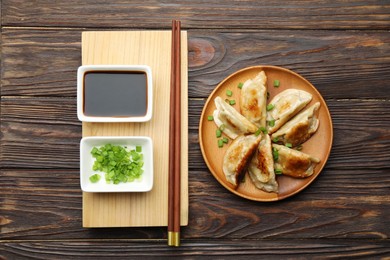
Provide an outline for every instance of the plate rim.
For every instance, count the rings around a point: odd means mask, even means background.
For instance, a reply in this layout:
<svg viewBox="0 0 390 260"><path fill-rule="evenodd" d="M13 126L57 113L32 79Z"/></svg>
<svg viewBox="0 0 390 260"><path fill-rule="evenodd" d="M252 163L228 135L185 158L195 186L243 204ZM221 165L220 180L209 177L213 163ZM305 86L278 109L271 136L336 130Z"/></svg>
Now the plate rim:
<svg viewBox="0 0 390 260"><path fill-rule="evenodd" d="M203 107L199 123L199 129L198 133L199 137L199 144L201 149L202 157L206 164L208 169L216 180L225 188L230 192L235 194L243 198L254 201L265 202L270 202L283 200L290 197L295 195L303 190L309 186L319 176L326 164L329 158L333 144L333 124L329 109L325 100L315 86L301 75L289 69L283 67L272 65L255 65L240 69L230 74L221 81L213 90L209 95ZM324 105L325 109L326 116L329 120L330 134L330 142L324 160L324 162L318 170L318 173L309 180L306 184L290 193L283 196L277 196L272 198L266 199L262 198L258 198L245 195L230 187L215 173L210 164L209 160L205 154L202 135L203 124L205 116L205 111L209 104L209 103L213 101L211 98L219 89L222 85L231 78L242 72L253 69L274 69L283 71L293 75L299 78L307 83L313 90Z"/></svg>

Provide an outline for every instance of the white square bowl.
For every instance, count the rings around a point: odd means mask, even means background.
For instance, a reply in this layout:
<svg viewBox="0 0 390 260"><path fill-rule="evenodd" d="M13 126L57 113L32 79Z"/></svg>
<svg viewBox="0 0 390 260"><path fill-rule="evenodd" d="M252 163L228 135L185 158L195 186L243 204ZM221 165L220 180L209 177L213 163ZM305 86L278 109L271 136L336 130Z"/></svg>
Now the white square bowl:
<svg viewBox="0 0 390 260"><path fill-rule="evenodd" d="M146 65L85 65L78 68L77 77L77 113L79 121L90 122L145 122L150 120L152 116L153 102L153 91L152 72L150 67ZM142 72L146 74L146 88L147 93L146 102L146 112L144 116L93 116L85 114L84 107L85 95L84 97L85 90L84 92L85 74L89 72L125 73L127 72L130 74L136 72ZM108 89L112 86L107 85Z"/></svg>
<svg viewBox="0 0 390 260"><path fill-rule="evenodd" d="M139 136L97 136L95 137L85 137L81 139L80 146L80 181L81 189L85 192L146 192L151 190L153 186L153 146L151 137ZM106 183L104 172L92 171L93 164L95 160L91 153L92 148L106 145L104 144L120 145L126 147L130 150L135 148L137 146L142 146L143 161L144 161L143 169L144 171L140 179L137 179L132 182L114 184ZM100 181L93 183L89 180L89 177L97 173L101 175Z"/></svg>

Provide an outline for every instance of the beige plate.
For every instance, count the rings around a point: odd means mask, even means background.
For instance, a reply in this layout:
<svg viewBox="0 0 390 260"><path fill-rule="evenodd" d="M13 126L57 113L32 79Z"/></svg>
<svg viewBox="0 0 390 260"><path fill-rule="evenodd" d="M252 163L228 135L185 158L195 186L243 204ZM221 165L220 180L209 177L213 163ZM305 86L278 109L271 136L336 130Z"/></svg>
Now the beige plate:
<svg viewBox="0 0 390 260"><path fill-rule="evenodd" d="M332 144L333 136L332 122L328 108L323 98L313 85L299 75L287 69L274 66L256 66L246 68L236 72L229 76L220 83L211 94L206 102L200 119L199 136L201 149L203 157L208 167L215 178L226 188L230 191L244 198L257 201L276 201L286 198L295 194L307 187L319 174L323 168L329 156ZM291 88L304 90L312 94L313 98L306 108L318 101L321 103L319 114L320 125L316 133L308 141L304 143L302 151L320 159L322 161L316 166L314 174L311 177L303 179L297 179L286 176L277 176L277 180L279 184L279 193L268 193L255 188L248 176L245 176L244 182L240 184L238 188L234 189L230 183L226 181L222 168L223 157L231 141L222 148L218 148L216 134L215 134L217 127L213 121L208 121L207 116L212 115L215 108L214 100L218 95L225 99L234 99L236 102L235 108L239 111L240 89L237 87L240 82L244 82L248 79L253 78L263 69L268 77L267 83L270 100L278 93L286 89ZM275 79L280 80L280 87L276 88L272 86ZM233 91L233 97L227 97L225 91L229 89Z"/></svg>

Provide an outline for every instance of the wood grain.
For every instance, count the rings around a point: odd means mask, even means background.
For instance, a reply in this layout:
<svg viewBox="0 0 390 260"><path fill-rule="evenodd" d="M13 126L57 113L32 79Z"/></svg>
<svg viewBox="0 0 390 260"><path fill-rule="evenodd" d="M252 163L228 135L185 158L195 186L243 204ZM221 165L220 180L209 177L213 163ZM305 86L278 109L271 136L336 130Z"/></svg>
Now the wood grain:
<svg viewBox="0 0 390 260"><path fill-rule="evenodd" d="M390 123L389 87L390 77L390 3L382 0L330 1L291 1L287 4L276 0L220 1L148 1L100 0L39 1L1 0L1 14L0 189L0 259L146 258L219 258L224 259L345 258L388 259L390 255L389 187ZM91 30L170 30L171 19L180 19L188 32L189 82L189 226L182 228L182 246L173 250L166 246L166 227L149 227L82 229L82 195L79 183L79 144L82 128L76 116L76 69L81 63L81 32ZM277 203L259 203L242 199L223 188L208 171L201 155L198 142L199 119L205 100L219 82L237 69L258 64L283 66L301 74L319 90L328 104L334 124L334 145L326 167L316 181L299 194Z"/></svg>
<svg viewBox="0 0 390 260"><path fill-rule="evenodd" d="M292 239L326 238L331 239L387 239L390 235L390 222L389 217L390 201L388 195L389 179L385 177L389 169L377 170L357 169L352 170L344 169L339 170L325 169L318 179L302 192L288 199L275 203L261 203L242 199L223 188L207 170L192 170L189 181L190 206L189 225L181 229L182 239ZM108 239L159 239L166 238L166 228L158 228L82 229L81 196L78 170L0 170L0 183L1 221L1 240ZM365 183L358 182L370 175Z"/></svg>
<svg viewBox="0 0 390 260"><path fill-rule="evenodd" d="M212 0L207 2L198 0L194 1L189 0L173 3L169 1L158 1L148 2L139 0L130 2L122 0L116 0L109 3L101 0L93 1L72 0L64 2L47 0L34 2L19 0L2 0L3 18L2 25L7 26L46 26L64 27L137 28L169 29L171 19L178 19L182 21L183 27L187 29L200 28L217 28L222 29L245 28L262 29L266 28L279 29L287 28L294 29L389 29L389 2L379 0L359 1L336 1L327 0L315 2L305 1L296 1L283 4L276 0L264 1L251 0L238 2L233 0L224 1Z"/></svg>
<svg viewBox="0 0 390 260"><path fill-rule="evenodd" d="M1 133L1 149L0 158L2 162L2 167L23 168L79 168L79 143L81 136L81 127L76 115L76 100L69 98L40 98L28 97L24 98L8 97L2 99L1 106L2 116ZM333 169L353 169L357 167L382 169L390 167L388 157L390 150L389 140L390 136L390 103L385 100L336 100L330 99L327 103L332 117L334 129L334 140L330 158L326 166ZM207 169L200 152L198 140L198 129L201 112L206 99L189 99L189 160L189 169ZM45 118L41 119L40 113L45 113Z"/></svg>
<svg viewBox="0 0 390 260"><path fill-rule="evenodd" d="M273 259L298 258L320 259L327 258L343 258L386 259L390 254L390 244L388 240L366 241L346 239L340 240L319 239L293 240L278 240L274 241L266 240L244 240L238 241L224 240L220 239L211 241L206 239L198 239L196 240L182 240L181 247L174 250L167 249L165 241L157 240L138 241L124 240L104 242L102 241L91 241L82 243L75 241L57 241L49 242L37 241L15 242L16 243L7 242L0 245L0 249L4 258L9 259L44 259L51 258L72 259L81 257L84 259L97 259L119 257L117 258L135 259L141 257L149 257L154 254L158 258L180 258L203 259L207 258L240 259L252 259L256 258Z"/></svg>
<svg viewBox="0 0 390 260"><path fill-rule="evenodd" d="M353 98L383 99L388 89L384 82L390 79L390 45L390 35L379 32L339 31L288 31L284 30L272 31L239 31L235 33L214 31L195 31L188 31L189 37L188 49L189 53L189 97L193 98L197 97L202 98L207 97L219 82L232 73L241 68L256 65L275 65L285 67L299 73L312 83L321 93L325 99L332 98L336 99ZM50 30L4 28L2 35L3 46L2 51L3 60L2 81L2 96L51 96L76 97L76 71L81 62L81 30L62 30L58 29Z"/></svg>
<svg viewBox="0 0 390 260"><path fill-rule="evenodd" d="M153 85L153 100L148 101L153 103L152 120L142 123L100 123L82 122L82 137L93 136L149 136L153 141L153 162L154 168L153 187L151 191L146 193L83 193L83 227L116 227L139 226L168 226L168 175L169 149L170 81L171 70L170 62L172 33L168 31L133 31L121 32L110 31L106 32L83 32L82 37L82 65L114 64L139 64L151 66ZM179 108L181 112L180 151L178 165L180 167L179 178L181 189L176 190L181 193L178 208L180 216L179 226L188 224L188 94L187 31L181 31L181 62L178 67L181 71L181 104Z"/></svg>

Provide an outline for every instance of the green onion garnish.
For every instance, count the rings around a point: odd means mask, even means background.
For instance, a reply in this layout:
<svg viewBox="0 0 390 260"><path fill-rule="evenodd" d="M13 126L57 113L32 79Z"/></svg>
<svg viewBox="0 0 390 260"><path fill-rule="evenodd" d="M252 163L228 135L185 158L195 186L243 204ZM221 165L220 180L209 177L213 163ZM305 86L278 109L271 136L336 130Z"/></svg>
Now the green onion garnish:
<svg viewBox="0 0 390 260"><path fill-rule="evenodd" d="M274 119L269 121L268 120L268 124L271 128L272 127L275 125L275 120Z"/></svg>
<svg viewBox="0 0 390 260"><path fill-rule="evenodd" d="M218 138L222 136L222 131L219 129L217 129L216 132L216 137Z"/></svg>
<svg viewBox="0 0 390 260"><path fill-rule="evenodd" d="M228 143L228 141L229 139L225 137L222 138L223 143Z"/></svg>
<svg viewBox="0 0 390 260"><path fill-rule="evenodd" d="M234 94L233 93L231 90L226 90L226 95L230 97Z"/></svg>
<svg viewBox="0 0 390 260"><path fill-rule="evenodd" d="M280 86L280 81L278 80L274 80L273 86L277 88Z"/></svg>
<svg viewBox="0 0 390 260"><path fill-rule="evenodd" d="M230 100L229 103L231 105L235 105L236 103L236 101L234 100Z"/></svg>
<svg viewBox="0 0 390 260"><path fill-rule="evenodd" d="M242 89L243 85L243 83L241 81L238 85L238 88L241 89Z"/></svg>
<svg viewBox="0 0 390 260"><path fill-rule="evenodd" d="M221 148L223 147L223 143L224 144L222 139L219 139L218 142L218 147Z"/></svg>
<svg viewBox="0 0 390 260"><path fill-rule="evenodd" d="M289 148L292 148L292 144L290 143L286 143L285 146Z"/></svg>
<svg viewBox="0 0 390 260"><path fill-rule="evenodd" d="M214 117L210 115L210 116L207 117L208 122L209 121L213 121L214 119Z"/></svg>
<svg viewBox="0 0 390 260"><path fill-rule="evenodd" d="M269 133L268 132L266 128L264 127L260 127L260 130L265 134Z"/></svg>
<svg viewBox="0 0 390 260"><path fill-rule="evenodd" d="M280 169L276 169L274 170L275 174L282 174L282 170Z"/></svg>
<svg viewBox="0 0 390 260"><path fill-rule="evenodd" d="M280 138L277 137L273 138L272 142L273 141L275 143L276 143L280 140L278 139Z"/></svg>
<svg viewBox="0 0 390 260"><path fill-rule="evenodd" d="M274 147L272 151L273 153L273 158L276 162L278 160L279 156L278 150L275 148Z"/></svg>
<svg viewBox="0 0 390 260"><path fill-rule="evenodd" d="M220 124L222 125L218 128L222 131L224 131L225 127L226 127L225 124Z"/></svg>
<svg viewBox="0 0 390 260"><path fill-rule="evenodd" d="M96 147L92 148L91 153L95 160L92 168L94 171L98 171L105 172L105 178L108 183L112 183L117 184L123 182L130 182L136 179L140 178L143 172L143 167L144 163L143 161L142 146L136 146L134 150L128 151L125 147L118 145L107 144L98 148ZM90 176L92 177L91 182L96 181L98 177L94 177Z"/></svg>
<svg viewBox="0 0 390 260"><path fill-rule="evenodd" d="M274 107L274 105L272 104L268 104L266 107L267 112L268 111L271 111Z"/></svg>
<svg viewBox="0 0 390 260"><path fill-rule="evenodd" d="M256 136L261 135L259 134L263 131L259 128L254 134Z"/></svg>
<svg viewBox="0 0 390 260"><path fill-rule="evenodd" d="M95 174L91 176L90 175L89 180L93 183L95 183L99 181L101 177L99 174Z"/></svg>

